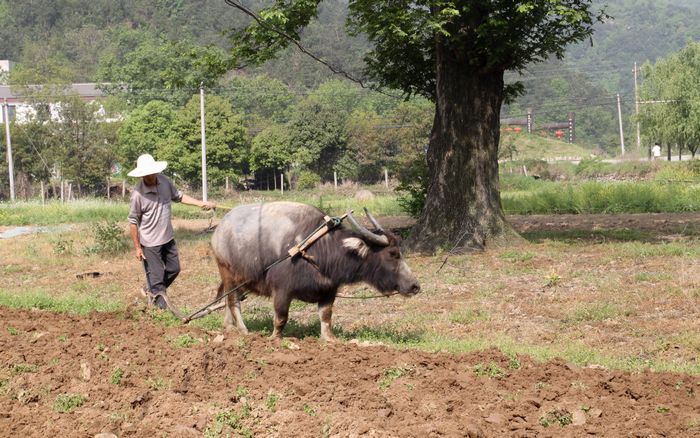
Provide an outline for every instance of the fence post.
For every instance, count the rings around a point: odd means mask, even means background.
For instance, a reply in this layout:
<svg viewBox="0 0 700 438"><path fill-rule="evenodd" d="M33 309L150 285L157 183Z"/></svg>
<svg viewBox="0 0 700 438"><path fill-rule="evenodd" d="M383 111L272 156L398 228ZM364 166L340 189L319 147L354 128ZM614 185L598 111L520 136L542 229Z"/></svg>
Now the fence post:
<svg viewBox="0 0 700 438"><path fill-rule="evenodd" d="M334 171L334 189L337 190L337 173L338 172Z"/></svg>
<svg viewBox="0 0 700 438"><path fill-rule="evenodd" d="M280 173L280 186L281 194L285 193L284 192L284 174L282 173Z"/></svg>
<svg viewBox="0 0 700 438"><path fill-rule="evenodd" d="M111 190L111 184L110 177L107 177L107 200L110 200Z"/></svg>
<svg viewBox="0 0 700 438"><path fill-rule="evenodd" d="M45 191L44 182L42 181L40 182L41 188L41 198L42 206L45 205Z"/></svg>
<svg viewBox="0 0 700 438"><path fill-rule="evenodd" d="M70 181L68 184L68 193L67 197L68 201L71 201L72 199L72 184Z"/></svg>
<svg viewBox="0 0 700 438"><path fill-rule="evenodd" d="M65 202L64 191L64 182L61 178L60 184L61 188L60 189L60 198L62 203Z"/></svg>
<svg viewBox="0 0 700 438"><path fill-rule="evenodd" d="M385 167L384 172L385 182L385 186L388 190L389 185L388 180L388 171Z"/></svg>

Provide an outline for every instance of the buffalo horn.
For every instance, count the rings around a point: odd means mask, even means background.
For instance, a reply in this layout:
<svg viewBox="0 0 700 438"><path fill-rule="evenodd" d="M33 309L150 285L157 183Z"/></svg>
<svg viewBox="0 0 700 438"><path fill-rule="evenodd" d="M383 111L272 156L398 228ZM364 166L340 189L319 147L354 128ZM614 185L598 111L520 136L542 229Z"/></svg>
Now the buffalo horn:
<svg viewBox="0 0 700 438"><path fill-rule="evenodd" d="M377 245L382 246L388 246L389 242L387 235L378 235L368 230L364 227L359 224L354 218L349 211L347 215L348 220L353 228L363 237L367 240Z"/></svg>
<svg viewBox="0 0 700 438"><path fill-rule="evenodd" d="M366 207L364 207L364 210L369 220L377 230L384 232L384 230L374 217L372 216Z"/></svg>

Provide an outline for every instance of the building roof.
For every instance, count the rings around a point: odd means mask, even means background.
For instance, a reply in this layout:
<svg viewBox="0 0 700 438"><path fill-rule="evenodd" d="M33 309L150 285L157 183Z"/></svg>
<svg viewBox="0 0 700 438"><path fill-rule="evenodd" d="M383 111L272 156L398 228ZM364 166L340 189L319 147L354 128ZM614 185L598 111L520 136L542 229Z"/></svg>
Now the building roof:
<svg viewBox="0 0 700 438"><path fill-rule="evenodd" d="M87 100L90 100L106 96L103 92L97 88L98 84L94 83L76 83L71 85L63 90L57 91L57 93L64 93L61 95L66 95L74 93ZM21 87L16 86L0 85L0 100L4 102L13 103L22 102L26 100ZM44 85L29 85L28 88L35 90L40 90Z"/></svg>

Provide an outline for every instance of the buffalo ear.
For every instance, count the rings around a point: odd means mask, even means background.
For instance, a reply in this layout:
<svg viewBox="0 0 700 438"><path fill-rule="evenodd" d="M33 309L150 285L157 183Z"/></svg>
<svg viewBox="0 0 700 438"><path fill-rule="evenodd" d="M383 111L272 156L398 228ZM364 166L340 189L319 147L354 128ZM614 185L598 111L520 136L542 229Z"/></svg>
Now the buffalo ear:
<svg viewBox="0 0 700 438"><path fill-rule="evenodd" d="M354 252L362 258L366 258L369 252L369 248L365 242L362 239L354 237L349 237L344 239L343 240L343 247L348 248L352 252Z"/></svg>

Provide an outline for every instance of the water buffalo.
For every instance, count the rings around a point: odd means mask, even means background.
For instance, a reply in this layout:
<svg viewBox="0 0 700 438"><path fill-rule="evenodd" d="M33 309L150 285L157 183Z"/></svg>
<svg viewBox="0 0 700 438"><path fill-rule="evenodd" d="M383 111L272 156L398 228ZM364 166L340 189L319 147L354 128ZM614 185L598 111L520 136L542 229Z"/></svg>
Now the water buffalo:
<svg viewBox="0 0 700 438"><path fill-rule="evenodd" d="M400 238L385 230L369 215L370 219L377 229L373 233L360 225L349 215L348 219L355 229L340 226L332 229L308 248L305 257L299 256L287 259L265 271L267 267L286 255L289 249L303 240L324 222L324 213L311 205L289 202L272 202L238 206L225 215L213 235L211 243L221 276L217 298L240 283L247 282L246 287L249 291L272 298L274 310L274 329L271 337L280 337L287 321L291 300L296 299L317 304L321 325L321 339L334 340L331 327L332 307L340 285L362 282L370 284L385 295L396 291L405 296L415 295L420 289L417 280L403 259L399 248ZM241 315L240 290L228 295L224 317L224 327L230 330L235 323L240 332L248 333Z"/></svg>

